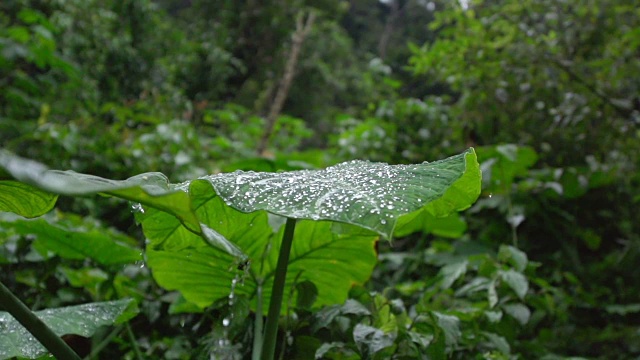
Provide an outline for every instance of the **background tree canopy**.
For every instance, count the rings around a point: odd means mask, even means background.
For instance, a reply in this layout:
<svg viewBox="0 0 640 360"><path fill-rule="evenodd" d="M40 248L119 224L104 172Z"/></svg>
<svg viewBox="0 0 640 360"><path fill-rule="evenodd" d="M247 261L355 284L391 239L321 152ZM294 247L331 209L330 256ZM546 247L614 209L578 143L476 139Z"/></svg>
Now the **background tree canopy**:
<svg viewBox="0 0 640 360"><path fill-rule="evenodd" d="M483 174L482 198L466 213L442 219L422 217L409 226L416 234L377 244L378 263L367 285L354 287L345 304L317 307L291 302L282 341L284 359L437 358L563 358L634 359L640 357L640 266L640 175L640 9L632 0L498 0L458 1L389 0L385 1L337 0L226 1L182 0L7 0L0 2L0 147L51 166L120 180L149 171L163 172L175 183L209 174L239 170L273 171L323 168L352 158L406 165L443 158L475 146ZM89 340L104 359L141 356L180 359L214 354L218 338L227 337L222 358L246 358L252 334L249 324L239 321L223 332L221 322L231 313L250 315L248 303L217 302L204 309L157 285L142 261L134 256L115 265L90 256L68 255L6 213L0 213L0 279L34 309L134 297L142 313L124 325L98 332ZM102 232L135 253L143 252L146 243L128 208L110 198L60 199L57 210L44 216L47 226L97 235ZM119 334L134 333L131 338L113 339Z"/></svg>

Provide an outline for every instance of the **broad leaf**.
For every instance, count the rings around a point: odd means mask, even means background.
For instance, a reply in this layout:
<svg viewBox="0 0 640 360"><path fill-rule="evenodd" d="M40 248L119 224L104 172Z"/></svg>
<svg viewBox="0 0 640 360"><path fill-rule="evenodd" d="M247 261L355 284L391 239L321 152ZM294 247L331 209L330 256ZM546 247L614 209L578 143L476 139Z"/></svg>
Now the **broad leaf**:
<svg viewBox="0 0 640 360"><path fill-rule="evenodd" d="M289 294L297 279L298 283L310 280L317 288L317 297L314 306L341 303L345 301L349 289L355 284L361 284L368 280L377 261L374 246L377 236L354 229L351 234L339 234L331 230L332 224L328 222L303 221L297 223L292 247L286 283L285 294ZM168 250L147 250L147 263L153 272L153 276L160 285L171 290L180 290L186 299L202 307L208 306L216 300L228 296L231 288L231 284L236 275L234 271L234 257L223 251L200 242L200 244L184 248ZM244 279L244 285L236 286L235 291L238 295L248 295L255 310L258 284L262 284L264 308L268 306L283 229L277 233L273 233L268 225L266 212L258 215L242 214L253 221L253 225L247 226L248 233L225 234L245 252L251 261L248 278ZM146 222L142 222L146 232Z"/></svg>
<svg viewBox="0 0 640 360"><path fill-rule="evenodd" d="M15 219L11 221L0 221L4 228L12 229L18 233L25 235L34 235L36 239L34 247L42 253L50 251L64 258L71 259L81 259L90 258L101 264L106 265L131 263L142 260L141 250L129 245L127 237L114 231L96 227L88 229L89 224L81 224L81 228L76 228L71 224L63 222L57 222L53 219L40 219L33 220Z"/></svg>
<svg viewBox="0 0 640 360"><path fill-rule="evenodd" d="M0 149L0 166L16 179L24 183L34 186L32 194L27 194L22 199L22 207L32 207L42 201L39 189L55 194L75 196L103 193L157 208L172 214L182 221L191 231L200 232L200 225L190 208L189 197L183 192L169 189L168 179L162 173L145 173L120 181L107 179L96 176L67 171L50 170L45 166L37 162L19 157L5 150ZM31 191L28 187L27 192Z"/></svg>
<svg viewBox="0 0 640 360"><path fill-rule="evenodd" d="M95 303L44 310L35 312L38 317L59 336L73 334L88 337L92 336L99 327L121 323L128 320L136 315L138 311L135 302L131 299L124 299L115 301ZM9 314L5 312L0 312L0 359L19 357L34 359L47 354L48 352L22 325Z"/></svg>
<svg viewBox="0 0 640 360"><path fill-rule="evenodd" d="M26 184L10 180L0 180L0 212L12 212L24 217L31 218L40 216L51 210L54 206L57 199L57 195L42 191Z"/></svg>
<svg viewBox="0 0 640 360"><path fill-rule="evenodd" d="M481 176L473 148L463 153L441 161L412 165L391 165L357 160L336 165L323 170L304 170L278 173L236 172L203 177L212 184L216 192L230 206L244 212L264 211L290 218L335 221L352 224L371 230L387 238L391 237L398 221L403 225L410 222L424 210L436 216L445 216L453 212L466 209L475 201L480 191L479 185Z"/></svg>
<svg viewBox="0 0 640 360"><path fill-rule="evenodd" d="M479 195L481 175L474 150L470 149L461 154L439 161L414 165L392 165L362 161L353 161L316 171L306 170L277 173L238 172L207 176L191 182L171 185L161 173L142 174L123 181L116 181L72 172L52 171L37 163L17 157L7 152L0 152L0 164L16 178L55 193L70 195L102 193L141 203L137 216L149 241L148 262L157 281L168 289L179 289L187 300L199 306L208 306L214 301L229 294L234 267L248 261L252 264L244 287L237 287L237 292L248 296L254 305L258 284L263 285L264 307L269 297L283 229L273 232L273 220L282 217L302 219L296 227L285 293L289 294L294 281L310 281L316 285L318 292L315 306L343 302L350 286L366 282L376 262L374 246L378 234L390 239L395 229L404 234L412 231L420 220L444 216L469 207Z"/></svg>

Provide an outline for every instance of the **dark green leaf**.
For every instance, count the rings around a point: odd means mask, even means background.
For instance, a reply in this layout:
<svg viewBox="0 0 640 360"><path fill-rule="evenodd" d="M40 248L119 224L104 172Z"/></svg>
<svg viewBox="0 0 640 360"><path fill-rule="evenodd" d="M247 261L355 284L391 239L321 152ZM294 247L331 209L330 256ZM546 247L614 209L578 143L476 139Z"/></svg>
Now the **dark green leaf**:
<svg viewBox="0 0 640 360"><path fill-rule="evenodd" d="M64 258L71 259L81 259L90 258L101 264L107 265L131 263L142 260L141 250L127 244L125 236L108 230L97 228L89 230L78 228L69 227L42 219L28 220L17 219L10 222L0 222L5 226L25 235L30 234L36 237L35 248L44 252L50 251Z"/></svg>
<svg viewBox="0 0 640 360"><path fill-rule="evenodd" d="M296 284L295 288L297 296L296 299L296 307L300 309L307 309L311 308L317 297L318 290L314 283L307 280Z"/></svg>

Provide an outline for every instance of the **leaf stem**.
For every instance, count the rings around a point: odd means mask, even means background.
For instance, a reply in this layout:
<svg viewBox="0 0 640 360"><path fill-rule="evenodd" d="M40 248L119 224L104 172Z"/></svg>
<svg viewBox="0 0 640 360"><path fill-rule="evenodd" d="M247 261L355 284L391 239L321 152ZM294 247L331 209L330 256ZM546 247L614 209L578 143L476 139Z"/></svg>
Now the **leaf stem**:
<svg viewBox="0 0 640 360"><path fill-rule="evenodd" d="M273 360L274 358L277 338L278 322L281 310L284 289L290 252L292 244L296 221L294 218L287 218L283 237L280 249L271 296L265 330L262 352L262 360Z"/></svg>
<svg viewBox="0 0 640 360"><path fill-rule="evenodd" d="M136 339L130 324L128 321L125 323L125 327L127 331L129 337L135 354L136 355L136 359L141 360L145 359L139 347Z"/></svg>
<svg viewBox="0 0 640 360"><path fill-rule="evenodd" d="M57 335L40 319L0 281L0 304L46 348L56 358L60 359L81 360L81 358Z"/></svg>
<svg viewBox="0 0 640 360"><path fill-rule="evenodd" d="M259 360L262 352L263 340L263 323L264 321L262 308L263 304L262 280L259 280L257 287L257 301L255 318L254 325L254 336L253 343L252 360Z"/></svg>

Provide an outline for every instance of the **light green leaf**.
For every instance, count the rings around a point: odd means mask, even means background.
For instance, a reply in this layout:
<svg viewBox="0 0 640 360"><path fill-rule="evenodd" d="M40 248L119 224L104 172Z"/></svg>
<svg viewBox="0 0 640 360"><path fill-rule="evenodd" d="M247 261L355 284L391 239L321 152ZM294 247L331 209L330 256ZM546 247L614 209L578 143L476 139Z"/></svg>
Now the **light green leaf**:
<svg viewBox="0 0 640 360"><path fill-rule="evenodd" d="M502 279L517 295L521 299L523 299L527 292L529 286L527 278L522 274L511 269L506 271L501 271L500 274Z"/></svg>
<svg viewBox="0 0 640 360"><path fill-rule="evenodd" d="M374 246L377 237L373 234L352 227L352 233L340 234L332 231L330 222L302 221L297 222L290 258L284 294L289 294L297 276L298 282L311 281L316 285L318 293L314 306L343 303L346 299L349 289L355 284L361 284L368 280L377 261ZM235 260L233 256L219 249L207 246L204 242L177 250L171 246L169 241L166 245L172 250L147 250L147 261L157 282L162 286L170 290L179 290L187 300L205 308L216 300L228 296L232 281L236 275L234 268ZM264 308L268 306L283 229L278 233L271 233L266 213L244 214L236 211L231 218L249 225L220 229L221 233L245 252L250 260L249 276L235 290L237 295L247 295L255 309L258 284L262 283ZM264 253L270 243L268 253ZM216 214L210 213L213 219ZM237 220L243 216L245 220Z"/></svg>
<svg viewBox="0 0 640 360"><path fill-rule="evenodd" d="M466 261L462 261L451 264L448 264L440 269L439 275L443 277L441 283L441 289L448 289L458 278L466 273L468 263Z"/></svg>
<svg viewBox="0 0 640 360"><path fill-rule="evenodd" d="M107 326L124 322L135 316L138 312L136 304L132 299L123 299L115 301L95 303L44 310L35 312L38 317L59 336L73 334L88 337L92 336L97 329L102 326ZM48 353L46 349L20 324L9 314L5 312L0 312L0 360L15 357L21 357L33 359Z"/></svg>
<svg viewBox="0 0 640 360"><path fill-rule="evenodd" d="M41 216L51 210L54 206L58 196L32 187L26 184L10 180L0 180L0 212L12 212L23 217L30 218Z"/></svg>
<svg viewBox="0 0 640 360"><path fill-rule="evenodd" d="M507 262L514 266L517 271L521 272L525 270L528 263L528 258L526 253L512 246L508 245L501 245L499 251L498 255L498 259L503 262Z"/></svg>
<svg viewBox="0 0 640 360"><path fill-rule="evenodd" d="M391 333L387 333L380 329L362 324L357 324L353 331L353 337L356 344L362 353L372 355L380 351L385 348L392 346L394 344L395 334Z"/></svg>
<svg viewBox="0 0 640 360"><path fill-rule="evenodd" d="M511 351L510 346L507 340L503 337L494 333L488 332L482 332L482 333L497 350L506 355L509 355Z"/></svg>
<svg viewBox="0 0 640 360"><path fill-rule="evenodd" d="M438 217L431 215L428 211L424 211L420 213L420 215L415 217L401 227L397 227L393 236L402 237L421 230L425 234L433 234L437 236L448 238L458 238L462 236L467 229L467 225L463 218L459 214L455 213L449 215L445 217Z"/></svg>
<svg viewBox="0 0 640 360"><path fill-rule="evenodd" d="M489 307L492 308L498 303L499 299L495 285L495 280L494 280L490 282L489 282L487 290L487 300L488 298Z"/></svg>
<svg viewBox="0 0 640 360"><path fill-rule="evenodd" d="M458 317L445 314L433 311L431 313L437 321L437 325L443 330L445 337L446 344L449 346L455 345L458 341L462 335L460 328L460 321Z"/></svg>
<svg viewBox="0 0 640 360"><path fill-rule="evenodd" d="M527 324L531 316L531 312L528 307L523 304L517 303L511 304L506 304L502 306L505 312L519 322L523 326Z"/></svg>
<svg viewBox="0 0 640 360"><path fill-rule="evenodd" d="M482 165L482 169L485 176L483 189L495 193L502 193L510 191L511 185L516 177L524 174L530 167L536 163L538 157L536 152L531 147L519 146L512 144L504 144L502 145L483 147L478 149L478 159Z"/></svg>

